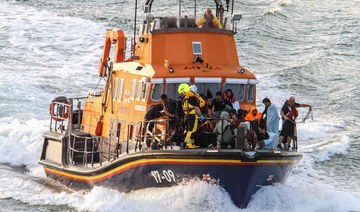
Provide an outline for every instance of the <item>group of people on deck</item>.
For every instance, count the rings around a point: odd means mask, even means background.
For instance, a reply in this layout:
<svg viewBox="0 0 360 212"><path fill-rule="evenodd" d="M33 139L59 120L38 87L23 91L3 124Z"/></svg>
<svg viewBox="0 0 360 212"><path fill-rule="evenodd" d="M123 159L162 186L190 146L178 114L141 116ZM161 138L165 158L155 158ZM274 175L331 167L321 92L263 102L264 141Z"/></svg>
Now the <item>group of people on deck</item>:
<svg viewBox="0 0 360 212"><path fill-rule="evenodd" d="M280 111L280 115L283 122L281 131L279 131L279 121L280 117L275 104L271 103L270 98L264 98L262 102L265 106L264 112L257 112L256 107L253 107L245 118L246 121L252 121L256 120L258 127L254 129L257 135L258 144L256 145L260 148L271 149L280 149L289 150L292 140L296 141L297 139L296 119L299 114L297 110L298 107L308 107L311 111L311 105L305 104L300 104L295 102L295 97L291 95L288 100L285 101ZM291 149L295 149L294 145Z"/></svg>
<svg viewBox="0 0 360 212"><path fill-rule="evenodd" d="M261 148L270 149L274 149L279 148L287 150L290 146L291 141L296 135L296 127L295 120L298 115L296 107L312 107L307 104L297 104L293 96L286 100L280 112L283 123L281 132L279 134L279 114L275 105L271 102L269 98L264 98L262 102L265 106L264 112L259 112L255 106L251 108L249 112L242 110L231 89L227 89L224 93L218 91L213 99L208 95L202 95L198 94L196 85L189 85L185 83L179 85L178 90L180 97L178 101L168 98L166 94L161 94L160 104L154 105L149 109L145 116L145 121L148 121L147 128L147 132L152 132L154 127L154 122L151 121L164 115L169 116L170 120L169 126L174 129L176 125L181 125L184 133L183 139L185 148L211 147L218 148L234 148L238 127L245 127L246 130L245 149ZM150 147L150 140L147 140L147 146Z"/></svg>

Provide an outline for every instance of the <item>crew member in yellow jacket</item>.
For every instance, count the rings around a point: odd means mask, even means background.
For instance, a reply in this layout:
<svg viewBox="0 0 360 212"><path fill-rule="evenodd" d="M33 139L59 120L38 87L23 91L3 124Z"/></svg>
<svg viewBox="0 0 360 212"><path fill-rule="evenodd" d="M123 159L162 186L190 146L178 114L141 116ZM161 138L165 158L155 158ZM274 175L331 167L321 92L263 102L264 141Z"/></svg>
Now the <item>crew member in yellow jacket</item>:
<svg viewBox="0 0 360 212"><path fill-rule="evenodd" d="M185 83L181 83L183 84L180 84L178 89L178 93L184 95L183 104L183 109L185 114L186 126L185 148L194 149L192 148L197 148L199 147L194 144L193 132L194 134L197 130L198 126L198 119L205 120L205 118L202 114L200 110L199 100L198 99L192 92L189 85Z"/></svg>
<svg viewBox="0 0 360 212"><path fill-rule="evenodd" d="M212 10L209 8L207 8L203 16L199 18L196 22L197 26L203 28L217 28L222 29L222 26L220 22L217 17L212 14Z"/></svg>

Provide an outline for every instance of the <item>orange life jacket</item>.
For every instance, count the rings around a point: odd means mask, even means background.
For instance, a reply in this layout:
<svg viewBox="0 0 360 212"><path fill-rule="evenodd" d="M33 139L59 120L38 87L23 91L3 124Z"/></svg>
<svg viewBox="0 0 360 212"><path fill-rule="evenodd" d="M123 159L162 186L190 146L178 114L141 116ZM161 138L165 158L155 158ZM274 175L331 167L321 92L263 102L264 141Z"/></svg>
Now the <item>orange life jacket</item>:
<svg viewBox="0 0 360 212"><path fill-rule="evenodd" d="M262 113L260 112L256 112L258 113L254 116L252 112L255 110L257 110L256 107L252 107L249 113L245 116L245 120L247 121L251 121L255 119L258 119L258 124L260 124L260 120L262 116Z"/></svg>

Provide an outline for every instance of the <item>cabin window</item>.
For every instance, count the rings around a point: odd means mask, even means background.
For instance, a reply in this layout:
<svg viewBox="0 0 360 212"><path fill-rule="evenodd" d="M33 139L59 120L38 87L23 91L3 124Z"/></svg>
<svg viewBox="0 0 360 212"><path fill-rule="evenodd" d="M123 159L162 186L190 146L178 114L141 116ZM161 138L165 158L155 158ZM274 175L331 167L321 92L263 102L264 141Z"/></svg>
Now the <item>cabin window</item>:
<svg viewBox="0 0 360 212"><path fill-rule="evenodd" d="M255 85L250 84L248 85L247 96L247 100L250 102L254 101L255 86Z"/></svg>
<svg viewBox="0 0 360 212"><path fill-rule="evenodd" d="M166 93L169 99L170 98L175 100L179 98L178 88L181 83L168 83L166 86Z"/></svg>
<svg viewBox="0 0 360 212"><path fill-rule="evenodd" d="M203 94L208 97L211 96L214 98L217 91L220 91L220 84L218 83L195 83L196 87L197 86L199 95L200 94Z"/></svg>
<svg viewBox="0 0 360 212"><path fill-rule="evenodd" d="M121 78L119 84L118 91L117 95L118 94L117 98L119 102L121 102L123 97L124 83L124 78Z"/></svg>
<svg viewBox="0 0 360 212"><path fill-rule="evenodd" d="M151 96L152 100L157 101L159 100L163 91L163 85L161 84L153 84L152 89L152 91Z"/></svg>
<svg viewBox="0 0 360 212"><path fill-rule="evenodd" d="M138 81L137 84L136 93L135 98L138 100L140 100L140 98L142 95L143 88L143 84L145 84L144 82L140 81Z"/></svg>
<svg viewBox="0 0 360 212"><path fill-rule="evenodd" d="M246 88L245 84L234 84L226 83L224 86L223 91L224 93L227 89L231 89L235 96L236 101L237 100L241 100L240 101L244 99L245 95L245 86Z"/></svg>
<svg viewBox="0 0 360 212"><path fill-rule="evenodd" d="M142 87L141 100L146 101L146 97L147 99L150 84L149 83L145 83L145 81L142 85Z"/></svg>
<svg viewBox="0 0 360 212"><path fill-rule="evenodd" d="M136 91L137 81L138 80L134 79L132 81L130 93L130 98L133 99L135 98Z"/></svg>
<svg viewBox="0 0 360 212"><path fill-rule="evenodd" d="M112 95L113 101L116 101L118 94L119 80L119 78L115 78L114 83L114 85L112 89Z"/></svg>

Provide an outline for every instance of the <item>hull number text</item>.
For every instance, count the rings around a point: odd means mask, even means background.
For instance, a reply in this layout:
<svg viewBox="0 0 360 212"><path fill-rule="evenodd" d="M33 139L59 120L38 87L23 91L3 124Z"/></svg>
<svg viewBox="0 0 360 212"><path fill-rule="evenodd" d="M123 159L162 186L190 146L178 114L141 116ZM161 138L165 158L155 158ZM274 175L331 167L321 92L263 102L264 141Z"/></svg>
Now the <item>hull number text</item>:
<svg viewBox="0 0 360 212"><path fill-rule="evenodd" d="M174 182L176 181L175 178L174 172L171 170L163 170L162 172L160 171L151 171L151 174L154 178L156 182L156 183L169 182Z"/></svg>

